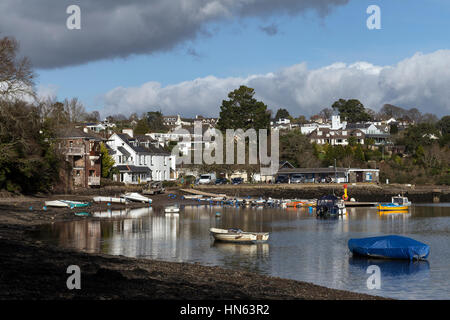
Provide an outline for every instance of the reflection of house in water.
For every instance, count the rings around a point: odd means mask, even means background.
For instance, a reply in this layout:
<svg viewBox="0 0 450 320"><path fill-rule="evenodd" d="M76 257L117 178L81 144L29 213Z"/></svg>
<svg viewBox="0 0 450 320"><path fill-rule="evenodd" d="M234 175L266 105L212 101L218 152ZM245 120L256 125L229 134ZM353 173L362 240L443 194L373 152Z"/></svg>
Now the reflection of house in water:
<svg viewBox="0 0 450 320"><path fill-rule="evenodd" d="M100 251L101 239L101 225L99 221L81 220L83 221L73 221L69 223L59 223L54 226L58 228L59 243L63 246L71 247L80 250L86 251L92 253L96 253Z"/></svg>

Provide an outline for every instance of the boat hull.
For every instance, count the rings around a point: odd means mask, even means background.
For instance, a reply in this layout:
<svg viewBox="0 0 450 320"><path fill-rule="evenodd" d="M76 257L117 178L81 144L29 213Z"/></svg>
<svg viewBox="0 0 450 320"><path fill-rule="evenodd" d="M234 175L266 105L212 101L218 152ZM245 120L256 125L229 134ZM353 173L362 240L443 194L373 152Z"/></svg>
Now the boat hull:
<svg viewBox="0 0 450 320"><path fill-rule="evenodd" d="M210 233L216 241L230 242L239 243L250 243L263 242L267 241L269 237L269 233L244 232L231 232L228 230L223 229L211 228Z"/></svg>
<svg viewBox="0 0 450 320"><path fill-rule="evenodd" d="M401 236L391 235L390 236L372 237L368 238L350 239L348 243L349 250L356 255L378 258L391 259L422 260L428 257L430 250L429 246L413 239Z"/></svg>
<svg viewBox="0 0 450 320"><path fill-rule="evenodd" d="M128 193L121 196L121 197L127 200L131 201L147 203L152 203L152 200L149 198L141 195L137 193Z"/></svg>
<svg viewBox="0 0 450 320"><path fill-rule="evenodd" d="M409 208L409 206L405 205L385 204L379 204L377 207L378 210L383 211L399 211L408 210Z"/></svg>
<svg viewBox="0 0 450 320"><path fill-rule="evenodd" d="M113 203L126 204L127 202L127 200L123 198L106 197L102 197L101 196L97 197L94 197L93 200L95 202L108 202Z"/></svg>

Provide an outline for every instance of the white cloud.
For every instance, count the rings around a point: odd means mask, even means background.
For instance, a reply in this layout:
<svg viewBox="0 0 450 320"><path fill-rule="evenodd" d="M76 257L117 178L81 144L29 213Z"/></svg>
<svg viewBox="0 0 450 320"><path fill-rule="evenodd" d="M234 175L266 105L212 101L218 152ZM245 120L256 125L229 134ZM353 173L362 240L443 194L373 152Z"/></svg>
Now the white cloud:
<svg viewBox="0 0 450 320"><path fill-rule="evenodd" d="M187 116L202 114L208 116L215 116L219 114L222 100L227 99L227 94L241 85L245 85L255 89L257 99L264 101L271 109L286 108L294 115L304 114L309 116L318 112L323 108L331 106L333 102L340 98L348 99L353 98L359 99L366 107L378 110L386 102L406 108L416 107L423 112L430 112L441 116L450 113L450 50L441 50L428 54L417 53L412 57L405 59L393 66L377 66L367 62L358 62L351 64L337 63L317 69L308 69L306 63L301 63L268 74L257 74L242 78L219 78L210 76L163 87L157 82L148 82L139 87L116 88L103 95L104 106L103 115L120 113L127 114L134 112L142 113L153 110L161 110L165 114L181 114Z"/></svg>

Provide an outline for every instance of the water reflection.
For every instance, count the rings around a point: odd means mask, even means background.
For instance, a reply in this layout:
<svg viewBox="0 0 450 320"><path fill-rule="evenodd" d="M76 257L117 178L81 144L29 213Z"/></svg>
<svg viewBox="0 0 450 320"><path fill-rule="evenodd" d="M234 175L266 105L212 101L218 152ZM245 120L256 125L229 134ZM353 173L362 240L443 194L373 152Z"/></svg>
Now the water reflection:
<svg viewBox="0 0 450 320"><path fill-rule="evenodd" d="M372 265L376 265L380 267L382 277L389 276L395 277L397 276L410 275L420 273L422 278L429 277L430 263L426 261L390 260L378 259L369 259L358 257L350 257L348 261L351 267L360 269L366 271L368 267Z"/></svg>
<svg viewBox="0 0 450 320"><path fill-rule="evenodd" d="M397 298L450 298L450 246L450 206L412 206L408 212L380 213L374 208L347 208L347 214L333 219L317 219L315 213L306 208L291 209L271 208L240 208L223 206L191 205L182 207L177 215L165 215L163 207L115 210L106 210L102 212L93 212L91 217L76 221L56 223L42 228L38 237L57 244L86 251L181 262L192 262L238 269L314 283L334 288L382 295ZM407 261L376 260L352 257L347 246L348 239L382 235L400 234L428 244L431 248L429 262L411 263ZM224 228L239 228L246 231L270 232L268 243L248 245L214 242L208 233L211 227ZM365 273L370 264L379 264L382 274L382 289L375 292L367 289L366 282L369 275Z"/></svg>

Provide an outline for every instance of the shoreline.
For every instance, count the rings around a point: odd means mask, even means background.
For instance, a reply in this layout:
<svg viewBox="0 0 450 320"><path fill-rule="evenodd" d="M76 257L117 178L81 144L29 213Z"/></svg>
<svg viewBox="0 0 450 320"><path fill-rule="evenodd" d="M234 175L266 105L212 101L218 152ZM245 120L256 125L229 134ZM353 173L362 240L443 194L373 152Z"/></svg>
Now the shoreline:
<svg viewBox="0 0 450 320"><path fill-rule="evenodd" d="M243 184L239 185L199 185L194 187L194 189L214 193L224 193L230 196L240 196L269 197L283 199L295 198L302 199L317 199L324 195L334 193L339 196L343 194L343 184ZM388 185L366 184L356 184L348 183L348 193L349 199L355 197L356 201L365 202L391 202L391 197L402 193L414 203L431 203L437 199L441 202L450 202L450 186L440 186L404 185L392 184Z"/></svg>
<svg viewBox="0 0 450 320"><path fill-rule="evenodd" d="M387 299L382 297L328 288L304 282L262 275L249 272L201 265L197 263L182 263L100 254L93 254L43 243L31 237L31 233L39 228L42 224L87 218L75 216L69 208L38 209L38 205L47 199L27 197L0 199L0 269L2 273L0 280L0 300L14 299L125 299L176 300L180 299L197 300L255 300L323 300L358 300ZM81 290L68 290L65 283L70 275L65 272L69 265L78 265L81 270ZM157 206L177 203L178 199L168 199L167 194L152 196ZM126 206L117 204L110 207L95 204L105 210ZM85 200L88 196L69 196L74 200ZM147 205L134 204L126 207L143 207ZM62 195L53 195L51 199ZM33 210L29 210L29 206L34 206Z"/></svg>

